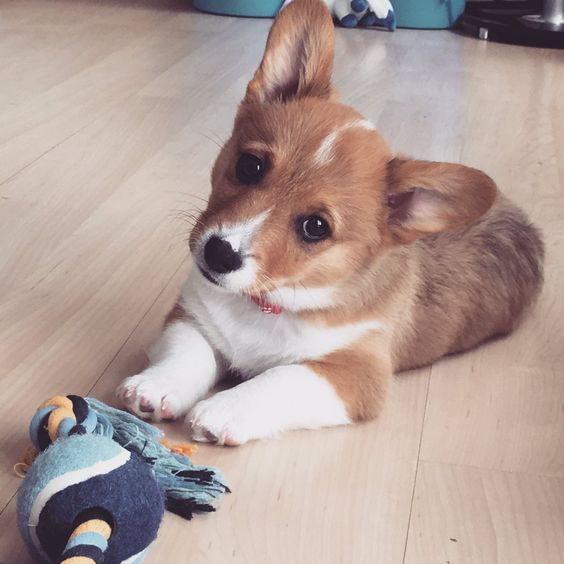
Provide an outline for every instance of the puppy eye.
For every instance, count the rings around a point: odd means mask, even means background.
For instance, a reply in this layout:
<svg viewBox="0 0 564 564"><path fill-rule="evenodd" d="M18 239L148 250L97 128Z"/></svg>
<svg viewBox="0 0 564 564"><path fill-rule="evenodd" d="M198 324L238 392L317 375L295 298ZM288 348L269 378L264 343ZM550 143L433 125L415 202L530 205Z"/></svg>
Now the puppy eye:
<svg viewBox="0 0 564 564"><path fill-rule="evenodd" d="M266 167L264 160L257 156L250 153L242 153L236 165L236 177L241 184L250 185L260 182L264 175Z"/></svg>
<svg viewBox="0 0 564 564"><path fill-rule="evenodd" d="M330 236L331 232L328 222L320 216L314 215L313 216L303 217L299 222L299 233L305 242L315 242L323 240Z"/></svg>

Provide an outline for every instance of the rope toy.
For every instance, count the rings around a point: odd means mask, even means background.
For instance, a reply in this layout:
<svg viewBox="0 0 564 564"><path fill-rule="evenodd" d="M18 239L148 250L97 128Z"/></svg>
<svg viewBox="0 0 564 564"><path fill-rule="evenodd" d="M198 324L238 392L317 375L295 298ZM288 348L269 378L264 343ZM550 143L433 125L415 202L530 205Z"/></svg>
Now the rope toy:
<svg viewBox="0 0 564 564"><path fill-rule="evenodd" d="M136 564L142 561L157 534L165 508L187 519L191 518L194 512L214 511L213 501L229 490L216 469L193 466L189 458L195 448L191 445L174 445L164 439L160 430L123 411L112 408L94 399L70 395L55 397L39 406L30 423L29 432L34 448L26 450L23 460L13 468L20 475L25 475L17 497L18 526L22 537L31 555L39 561L62 564L116 564L124 562Z"/></svg>

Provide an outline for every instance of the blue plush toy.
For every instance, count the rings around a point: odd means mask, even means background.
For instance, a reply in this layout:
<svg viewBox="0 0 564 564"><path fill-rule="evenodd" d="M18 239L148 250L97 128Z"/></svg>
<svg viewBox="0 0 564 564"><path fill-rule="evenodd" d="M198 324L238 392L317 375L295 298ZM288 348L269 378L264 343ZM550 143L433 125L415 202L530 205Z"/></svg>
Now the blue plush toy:
<svg viewBox="0 0 564 564"><path fill-rule="evenodd" d="M216 470L193 466L187 457L161 444L162 433L156 428L122 411L111 408L94 399L70 395L56 397L41 405L30 423L30 437L40 453L29 468L18 494L17 503L18 524L22 537L32 556L39 561L70 564L112 564L141 562L157 533L165 508L189 519L194 511L213 511L212 501L228 490Z"/></svg>
<svg viewBox="0 0 564 564"><path fill-rule="evenodd" d="M343 26L351 28L358 26L366 27L381 26L386 28L391 31L396 30L396 24L393 6L389 0L325 0L325 2L332 13ZM293 0L286 0L284 6L290 3Z"/></svg>

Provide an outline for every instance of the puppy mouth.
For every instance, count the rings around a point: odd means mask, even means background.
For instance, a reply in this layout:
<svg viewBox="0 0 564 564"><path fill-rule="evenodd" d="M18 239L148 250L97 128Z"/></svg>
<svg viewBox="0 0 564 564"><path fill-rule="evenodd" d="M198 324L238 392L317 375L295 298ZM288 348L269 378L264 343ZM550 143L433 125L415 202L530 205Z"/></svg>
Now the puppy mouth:
<svg viewBox="0 0 564 564"><path fill-rule="evenodd" d="M203 277L211 283L217 286L221 286L220 282L215 278L206 270L203 268L198 264L197 266Z"/></svg>
<svg viewBox="0 0 564 564"><path fill-rule="evenodd" d="M236 271L225 273L217 273L207 267L204 260L199 260L199 257L194 260L194 265L205 280L214 286L226 292L241 296L248 298L256 303L260 301L261 303L267 299L275 287L267 287L264 282L257 281L254 271L252 273L252 279L248 279L244 271L248 268L254 269L251 262L242 268ZM248 253L242 256L244 260L248 259L252 261L255 258L253 254ZM240 278L239 274L243 274L243 279Z"/></svg>

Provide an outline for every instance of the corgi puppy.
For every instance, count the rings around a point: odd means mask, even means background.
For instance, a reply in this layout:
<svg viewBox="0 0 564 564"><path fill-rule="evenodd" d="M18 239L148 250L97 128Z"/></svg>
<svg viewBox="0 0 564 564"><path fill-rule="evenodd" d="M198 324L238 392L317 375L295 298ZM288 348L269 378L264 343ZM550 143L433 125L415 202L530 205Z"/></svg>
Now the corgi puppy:
<svg viewBox="0 0 564 564"><path fill-rule="evenodd" d="M393 372L429 364L445 355L467 350L490 338L509 333L538 293L542 282L543 243L523 213L500 194L493 180L481 171L457 164L419 161L395 155L371 123L353 109L339 102L331 84L335 32L331 16L321 0L296 0L281 12L271 28L262 62L248 86L236 117L232 135L222 149L212 170L210 199L189 239L195 265L151 355L151 365L140 374L126 378L116 393L131 412L156 421L185 417L193 439L233 446L293 429L330 427L371 419L379 414ZM227 374L237 373L241 383L206 399L210 390Z"/></svg>

